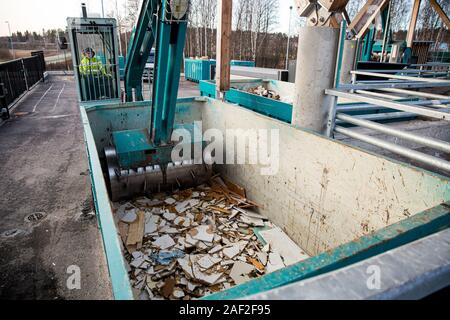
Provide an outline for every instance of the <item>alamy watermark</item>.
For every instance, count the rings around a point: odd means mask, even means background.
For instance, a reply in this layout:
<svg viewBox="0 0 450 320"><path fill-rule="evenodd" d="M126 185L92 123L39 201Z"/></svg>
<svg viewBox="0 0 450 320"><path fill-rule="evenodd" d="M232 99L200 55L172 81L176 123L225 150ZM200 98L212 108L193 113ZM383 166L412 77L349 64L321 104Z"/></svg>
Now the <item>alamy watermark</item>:
<svg viewBox="0 0 450 320"><path fill-rule="evenodd" d="M370 290L380 290L381 288L381 268L377 265L371 265L367 268L366 272L369 276L366 281L367 288Z"/></svg>
<svg viewBox="0 0 450 320"><path fill-rule="evenodd" d="M256 165L260 166L260 174L266 176L275 175L279 172L280 152L280 139L279 129L227 129L223 131L216 129L209 129L203 132L202 127L202 122L195 122L193 132L186 129L174 129L172 136L172 141L178 143L174 148L171 155L173 162L180 162L193 159L195 164L220 164L232 165L236 164L241 165ZM202 144L206 142L206 147ZM191 146L194 141L194 147Z"/></svg>
<svg viewBox="0 0 450 320"><path fill-rule="evenodd" d="M81 288L81 270L79 266L75 265L71 265L67 267L66 273L69 275L66 281L66 287L70 290L80 290Z"/></svg>

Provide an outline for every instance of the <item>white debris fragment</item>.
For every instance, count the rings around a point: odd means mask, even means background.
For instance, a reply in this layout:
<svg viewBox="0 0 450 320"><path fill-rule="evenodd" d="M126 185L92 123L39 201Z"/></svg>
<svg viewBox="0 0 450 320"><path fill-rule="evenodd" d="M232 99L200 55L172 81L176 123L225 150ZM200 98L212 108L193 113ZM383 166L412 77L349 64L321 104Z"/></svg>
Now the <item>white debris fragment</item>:
<svg viewBox="0 0 450 320"><path fill-rule="evenodd" d="M177 204L175 208L178 213L183 213L187 210L198 205L200 201L197 199L190 199Z"/></svg>
<svg viewBox="0 0 450 320"><path fill-rule="evenodd" d="M174 198L168 197L170 198L165 199L165 203L169 205L172 205L177 202Z"/></svg>
<svg viewBox="0 0 450 320"><path fill-rule="evenodd" d="M187 217L178 216L173 222L176 226L189 227L191 224L191 219Z"/></svg>
<svg viewBox="0 0 450 320"><path fill-rule="evenodd" d="M163 214L163 218L169 221L173 221L177 216L176 214L168 212L166 212Z"/></svg>
<svg viewBox="0 0 450 320"><path fill-rule="evenodd" d="M241 221L245 223L246 224L257 227L264 227L265 225L264 221L262 219L251 217L245 215L241 215L240 217Z"/></svg>
<svg viewBox="0 0 450 320"><path fill-rule="evenodd" d="M274 252L270 252L272 253L269 253L269 260L266 267L266 272L269 273L276 271L285 267L285 265L281 257L278 253Z"/></svg>
<svg viewBox="0 0 450 320"><path fill-rule="evenodd" d="M134 267L135 268L139 268L145 261L145 260L142 256L138 258L133 260L130 264L130 266Z"/></svg>
<svg viewBox="0 0 450 320"><path fill-rule="evenodd" d="M155 216L153 215L146 218L144 233L146 234L150 234L155 233L158 229L159 216Z"/></svg>
<svg viewBox="0 0 450 320"><path fill-rule="evenodd" d="M250 273L255 269L254 266L244 262L239 261L235 263L234 264L230 272L230 276L234 281L236 285L238 285L247 281L251 279L249 278L248 274Z"/></svg>
<svg viewBox="0 0 450 320"><path fill-rule="evenodd" d="M203 269L207 270L211 268L215 265L219 263L222 259L213 257L209 255L206 255L204 256L198 260L197 259L197 264Z"/></svg>
<svg viewBox="0 0 450 320"><path fill-rule="evenodd" d="M168 249L169 248L175 245L175 243L172 238L168 235L164 235L164 236L158 238L152 243L153 245L154 246L162 250Z"/></svg>
<svg viewBox="0 0 450 320"><path fill-rule="evenodd" d="M177 259L177 261L180 267L181 267L185 274L191 278L194 278L194 274L193 273L191 264L190 257L191 256L187 255L185 257Z"/></svg>
<svg viewBox="0 0 450 320"><path fill-rule="evenodd" d="M198 287L198 285L193 283L189 281L187 283L187 289L192 292Z"/></svg>
<svg viewBox="0 0 450 320"><path fill-rule="evenodd" d="M223 252L226 257L230 259L232 259L238 255L246 246L248 242L246 241L239 241L238 243L234 244L231 246L223 249Z"/></svg>
<svg viewBox="0 0 450 320"><path fill-rule="evenodd" d="M189 233L192 237L192 238L200 241L213 242L214 236L214 230L212 226L204 225L202 225L197 227L190 230Z"/></svg>
<svg viewBox="0 0 450 320"><path fill-rule="evenodd" d="M198 258L200 257L192 256L191 254L191 259L193 274L195 279L199 282L209 285L213 285L217 283L223 275L224 274L220 272L218 273L209 273L203 272L200 268L197 263Z"/></svg>
<svg viewBox="0 0 450 320"><path fill-rule="evenodd" d="M261 220L268 220L267 218L262 215L252 211L247 210L240 208L234 207L236 211L240 212L243 215L250 218L253 218Z"/></svg>
<svg viewBox="0 0 450 320"><path fill-rule="evenodd" d="M194 239L189 233L186 234L185 243L189 245L190 245L190 247L196 246L198 244L199 240Z"/></svg>
<svg viewBox="0 0 450 320"><path fill-rule="evenodd" d="M258 258L261 263L265 266L267 264L268 256L267 258L267 253L262 252L258 252L260 253L257 253Z"/></svg>
<svg viewBox="0 0 450 320"><path fill-rule="evenodd" d="M132 253L132 255L133 259L137 259L142 257L143 255L143 253L139 251L136 251Z"/></svg>
<svg viewBox="0 0 450 320"><path fill-rule="evenodd" d="M222 250L223 247L221 245L217 245L211 249L208 253L210 254L214 254Z"/></svg>
<svg viewBox="0 0 450 320"><path fill-rule="evenodd" d="M284 263L288 266L309 258L309 256L293 241L287 236L287 234L277 227L272 229L260 231L260 235L264 239L266 243L270 244L271 251L277 252L283 259Z"/></svg>
<svg viewBox="0 0 450 320"><path fill-rule="evenodd" d="M137 218L136 209L133 209L125 211L124 215L122 216L121 221L125 223L129 223L129 224L134 222Z"/></svg>
<svg viewBox="0 0 450 320"><path fill-rule="evenodd" d="M173 292L173 296L178 299L180 299L184 297L185 295L184 291L179 288L175 288Z"/></svg>

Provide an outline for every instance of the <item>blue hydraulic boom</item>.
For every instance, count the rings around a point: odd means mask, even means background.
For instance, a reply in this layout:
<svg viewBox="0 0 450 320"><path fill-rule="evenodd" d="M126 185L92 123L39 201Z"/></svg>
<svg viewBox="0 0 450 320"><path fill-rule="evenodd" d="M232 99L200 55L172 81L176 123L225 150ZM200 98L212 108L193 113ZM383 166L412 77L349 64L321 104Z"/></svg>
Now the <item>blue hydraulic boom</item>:
<svg viewBox="0 0 450 320"><path fill-rule="evenodd" d="M170 141L173 128L176 101L180 77L180 73L187 26L188 0L145 0L143 4L129 49L125 71L125 93L127 101L133 101L133 92L136 101L143 101L142 86L142 75L152 47L156 42L156 50L152 104L152 120L150 126L150 130L152 141L155 145L166 144Z"/></svg>

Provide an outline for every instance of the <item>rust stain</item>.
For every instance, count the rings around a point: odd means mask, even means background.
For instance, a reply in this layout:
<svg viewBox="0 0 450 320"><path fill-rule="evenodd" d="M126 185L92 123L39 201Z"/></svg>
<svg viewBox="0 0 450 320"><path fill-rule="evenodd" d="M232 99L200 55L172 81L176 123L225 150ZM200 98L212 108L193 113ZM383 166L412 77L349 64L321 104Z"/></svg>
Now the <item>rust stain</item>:
<svg viewBox="0 0 450 320"><path fill-rule="evenodd" d="M361 225L362 229L364 233L368 233L369 231L369 226L368 222L362 222Z"/></svg>

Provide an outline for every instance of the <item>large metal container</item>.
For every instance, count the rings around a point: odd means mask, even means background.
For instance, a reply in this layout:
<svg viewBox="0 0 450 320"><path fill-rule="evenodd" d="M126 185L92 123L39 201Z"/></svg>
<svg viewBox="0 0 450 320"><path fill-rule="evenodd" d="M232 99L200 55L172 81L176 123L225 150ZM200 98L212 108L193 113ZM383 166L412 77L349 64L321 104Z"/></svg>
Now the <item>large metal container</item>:
<svg viewBox="0 0 450 320"><path fill-rule="evenodd" d="M175 124L202 121L203 132L214 129L224 132L229 129L256 130L275 130L279 136L278 171L268 177L259 174L262 164L243 164L217 165L215 170L246 188L247 196L261 206L259 212L281 227L311 258L208 297L206 299L232 299L241 298L329 272L355 263L449 227L450 179L414 167L397 162L292 126L259 114L245 108L205 97L178 100ZM114 216L102 168L105 156L103 151L113 131L143 128L149 123L151 112L148 102L126 104L116 103L80 106L96 212L102 235L115 299L132 299L133 295L125 265L119 233L114 222Z"/></svg>
<svg viewBox="0 0 450 320"><path fill-rule="evenodd" d="M231 89L225 93L225 100L231 103L237 104L248 109L256 112L284 122L291 123L292 119L294 84L282 81L272 80L253 79L231 80ZM395 110L383 108L370 109L364 108L365 105L352 102L348 103L341 101L337 104L341 108L350 108L351 110L344 113L351 115L371 116L379 114L385 114L394 113ZM199 85L200 95L215 98L215 81L211 80L209 81L200 81ZM248 88L255 88L260 86L268 90L271 90L280 96L280 100L276 100L258 95L248 92ZM393 120L398 121L410 119L416 117L406 113L400 117L396 115L395 119L391 119L388 115L377 120L384 122ZM348 127L348 124L343 125Z"/></svg>
<svg viewBox="0 0 450 320"><path fill-rule="evenodd" d="M254 61L235 60L234 60L231 60L230 63L231 66L240 66L251 67L255 67L256 65Z"/></svg>
<svg viewBox="0 0 450 320"><path fill-rule="evenodd" d="M208 60L209 59L185 59L185 78L190 81L197 82L204 80L210 80L214 77L215 73L216 60L212 59ZM250 67L255 67L255 62L249 61L231 60L230 64L231 66Z"/></svg>
<svg viewBox="0 0 450 320"><path fill-rule="evenodd" d="M186 80L197 82L204 80L211 80L211 66L216 64L216 60L189 59L185 59L185 63L184 67Z"/></svg>

